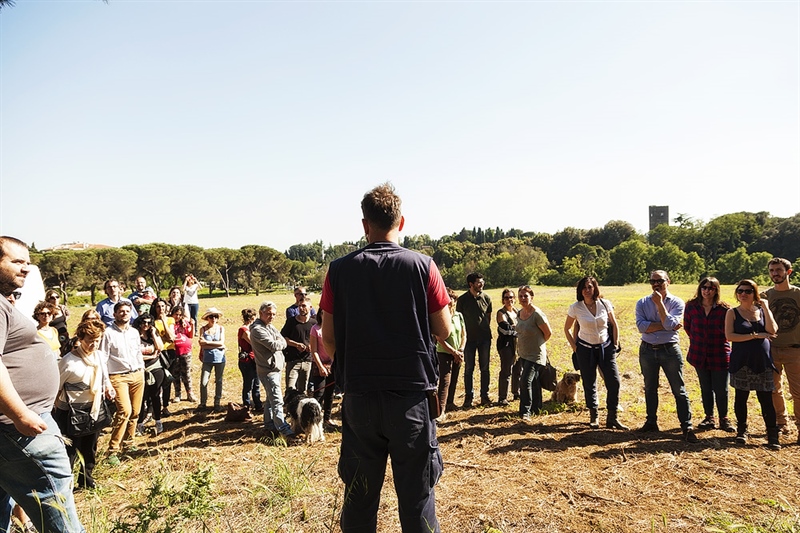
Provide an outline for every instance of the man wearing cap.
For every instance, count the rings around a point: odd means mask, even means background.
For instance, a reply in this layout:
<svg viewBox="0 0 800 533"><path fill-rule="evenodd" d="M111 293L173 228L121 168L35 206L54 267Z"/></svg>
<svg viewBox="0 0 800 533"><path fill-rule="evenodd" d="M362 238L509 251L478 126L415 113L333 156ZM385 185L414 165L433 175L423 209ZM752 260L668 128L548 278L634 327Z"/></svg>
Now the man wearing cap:
<svg viewBox="0 0 800 533"><path fill-rule="evenodd" d="M26 511L38 531L78 533L85 531L78 518L72 493L73 485L72 471L62 436L51 414L59 383L59 373L54 354L37 333L33 322L10 304L5 297L21 288L29 272L30 258L27 245L17 238L0 236L0 293L4 297L0 299L0 516L0 528L8 527L7 504L9 495Z"/></svg>

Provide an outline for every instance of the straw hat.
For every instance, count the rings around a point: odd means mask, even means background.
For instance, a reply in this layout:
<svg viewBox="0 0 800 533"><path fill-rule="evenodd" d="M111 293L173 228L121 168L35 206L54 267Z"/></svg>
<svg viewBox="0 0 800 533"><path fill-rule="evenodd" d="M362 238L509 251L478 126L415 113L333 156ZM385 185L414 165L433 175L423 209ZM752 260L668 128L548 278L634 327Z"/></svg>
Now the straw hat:
<svg viewBox="0 0 800 533"><path fill-rule="evenodd" d="M205 320L209 315L217 315L221 317L224 314L215 307L211 307L202 315L201 319Z"/></svg>

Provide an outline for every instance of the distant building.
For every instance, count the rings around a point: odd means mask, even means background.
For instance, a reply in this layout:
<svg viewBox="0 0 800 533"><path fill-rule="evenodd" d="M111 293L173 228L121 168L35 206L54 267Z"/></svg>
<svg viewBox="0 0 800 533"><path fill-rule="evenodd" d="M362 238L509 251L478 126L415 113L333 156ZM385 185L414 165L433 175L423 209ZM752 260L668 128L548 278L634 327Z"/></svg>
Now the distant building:
<svg viewBox="0 0 800 533"><path fill-rule="evenodd" d="M40 251L44 252L54 251L61 250L65 250L80 251L90 249L102 249L111 248L111 246L100 244L92 244L86 243L75 242L71 243L60 244Z"/></svg>
<svg viewBox="0 0 800 533"><path fill-rule="evenodd" d="M657 226L661 224L665 224L669 225L669 206L654 206L650 205L649 208L649 230L651 231Z"/></svg>

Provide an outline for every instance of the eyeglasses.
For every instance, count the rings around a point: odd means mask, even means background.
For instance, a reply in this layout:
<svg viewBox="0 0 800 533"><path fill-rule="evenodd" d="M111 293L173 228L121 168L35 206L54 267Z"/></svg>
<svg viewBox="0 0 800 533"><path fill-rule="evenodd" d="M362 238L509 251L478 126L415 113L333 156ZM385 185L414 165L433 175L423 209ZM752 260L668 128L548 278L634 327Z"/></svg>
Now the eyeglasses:
<svg viewBox="0 0 800 533"><path fill-rule="evenodd" d="M714 286L702 286L701 289L702 290L712 291L716 290Z"/></svg>
<svg viewBox="0 0 800 533"><path fill-rule="evenodd" d="M664 284L666 281L665 279L650 279L649 282L652 285Z"/></svg>
<svg viewBox="0 0 800 533"><path fill-rule="evenodd" d="M752 294L755 292L754 289L750 288L737 288L736 291L737 294Z"/></svg>
<svg viewBox="0 0 800 533"><path fill-rule="evenodd" d="M208 315L208 318L213 319L218 319L220 318L219 315L217 315L211 314L213 315Z"/></svg>
<svg viewBox="0 0 800 533"><path fill-rule="evenodd" d="M22 293L19 291L13 291L10 295L12 296L17 300L21 299Z"/></svg>
<svg viewBox="0 0 800 533"><path fill-rule="evenodd" d="M40 311L39 314L41 316L48 316L52 315L52 312L48 311Z"/></svg>
<svg viewBox="0 0 800 533"><path fill-rule="evenodd" d="M503 296L503 299L515 299L515 296L511 295L507 296Z"/></svg>
<svg viewBox="0 0 800 533"><path fill-rule="evenodd" d="M297 292L293 294L295 294L295 296L305 296L308 294L304 292Z"/></svg>

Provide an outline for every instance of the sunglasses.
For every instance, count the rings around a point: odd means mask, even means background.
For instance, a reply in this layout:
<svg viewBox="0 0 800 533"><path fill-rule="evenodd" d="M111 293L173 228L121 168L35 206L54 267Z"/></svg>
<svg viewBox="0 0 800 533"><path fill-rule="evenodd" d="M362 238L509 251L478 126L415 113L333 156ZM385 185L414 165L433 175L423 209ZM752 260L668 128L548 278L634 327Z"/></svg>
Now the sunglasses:
<svg viewBox="0 0 800 533"><path fill-rule="evenodd" d="M39 314L41 316L48 316L52 315L52 312L48 311L40 311Z"/></svg>
<svg viewBox="0 0 800 533"><path fill-rule="evenodd" d="M511 295L509 296L504 296L503 299L515 299L515 296Z"/></svg>
<svg viewBox="0 0 800 533"><path fill-rule="evenodd" d="M715 287L713 286L703 286L702 285L701 290L714 291L715 289Z"/></svg>
<svg viewBox="0 0 800 533"><path fill-rule="evenodd" d="M218 315L211 314L213 315L208 315L208 317L206 318L213 319L218 319L221 317Z"/></svg>
<svg viewBox="0 0 800 533"><path fill-rule="evenodd" d="M22 293L19 291L13 291L10 295L12 296L17 300L21 299Z"/></svg>
<svg viewBox="0 0 800 533"><path fill-rule="evenodd" d="M663 279L650 279L649 282L652 286L653 285L663 284L667 281Z"/></svg>
<svg viewBox="0 0 800 533"><path fill-rule="evenodd" d="M752 294L754 293L754 289L750 288L737 288L736 293L739 294Z"/></svg>

